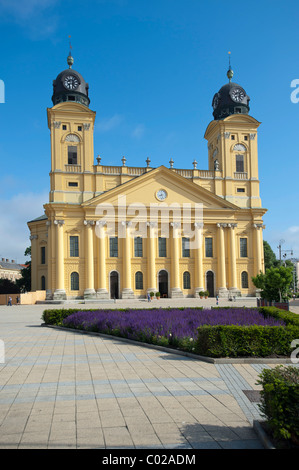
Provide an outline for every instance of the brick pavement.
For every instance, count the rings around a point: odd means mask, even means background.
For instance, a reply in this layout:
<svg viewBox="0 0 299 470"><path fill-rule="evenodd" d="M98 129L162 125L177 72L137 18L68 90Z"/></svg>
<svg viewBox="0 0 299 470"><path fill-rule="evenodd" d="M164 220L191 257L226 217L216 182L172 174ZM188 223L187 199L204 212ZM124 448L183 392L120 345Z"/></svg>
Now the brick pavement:
<svg viewBox="0 0 299 470"><path fill-rule="evenodd" d="M113 338L101 337L42 327L41 315L45 305L0 307L0 337L5 343L5 362L0 365L0 448L18 449L41 448L93 448L110 449L114 448L169 449L250 449L263 448L252 426L253 420L259 418L258 406L250 401L242 390L257 390L256 380L262 368L271 366L260 364L212 364L186 357L133 344Z"/></svg>

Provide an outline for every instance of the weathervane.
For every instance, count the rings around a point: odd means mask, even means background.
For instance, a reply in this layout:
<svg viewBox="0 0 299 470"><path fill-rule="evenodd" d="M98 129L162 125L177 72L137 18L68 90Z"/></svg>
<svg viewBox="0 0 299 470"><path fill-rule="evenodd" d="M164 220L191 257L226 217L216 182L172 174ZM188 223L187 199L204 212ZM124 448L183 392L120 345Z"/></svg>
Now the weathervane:
<svg viewBox="0 0 299 470"><path fill-rule="evenodd" d="M231 66L230 57L231 53L230 51L228 52L229 56L229 68L227 74L228 79L229 77L229 81L230 83L233 76L233 74L234 74L232 69Z"/></svg>
<svg viewBox="0 0 299 470"><path fill-rule="evenodd" d="M68 38L69 36L69 49L70 47L69 56L67 58L67 62L69 66L69 68L73 68L72 67L74 60L71 53L72 47L70 38L72 37L69 34Z"/></svg>

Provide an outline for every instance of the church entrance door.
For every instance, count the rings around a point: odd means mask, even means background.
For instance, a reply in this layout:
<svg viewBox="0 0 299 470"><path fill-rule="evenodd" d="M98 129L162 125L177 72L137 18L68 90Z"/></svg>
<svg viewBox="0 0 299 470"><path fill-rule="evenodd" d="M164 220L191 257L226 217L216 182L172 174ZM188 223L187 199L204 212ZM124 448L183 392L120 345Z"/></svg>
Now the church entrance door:
<svg viewBox="0 0 299 470"><path fill-rule="evenodd" d="M110 298L113 299L118 299L119 297L119 275L117 271L112 271L110 274Z"/></svg>

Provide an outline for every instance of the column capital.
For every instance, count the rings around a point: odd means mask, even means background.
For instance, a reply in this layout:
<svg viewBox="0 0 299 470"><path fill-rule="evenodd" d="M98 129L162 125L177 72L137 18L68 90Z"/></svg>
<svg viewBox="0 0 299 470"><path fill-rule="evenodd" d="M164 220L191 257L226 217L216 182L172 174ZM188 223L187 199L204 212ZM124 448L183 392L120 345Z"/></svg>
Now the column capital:
<svg viewBox="0 0 299 470"><path fill-rule="evenodd" d="M257 223L259 224L254 223L253 226L255 229L263 229L266 227L261 223Z"/></svg>
<svg viewBox="0 0 299 470"><path fill-rule="evenodd" d="M38 235L30 235L29 239L32 241L33 240L38 239Z"/></svg>
<svg viewBox="0 0 299 470"><path fill-rule="evenodd" d="M220 228L225 228L229 225L226 223L217 223L217 227Z"/></svg>
<svg viewBox="0 0 299 470"><path fill-rule="evenodd" d="M105 227L103 226L107 225L107 221L105 220L100 220L95 222L96 226Z"/></svg>
<svg viewBox="0 0 299 470"><path fill-rule="evenodd" d="M204 223L202 222L195 222L194 224L195 228L199 229L203 229L204 227Z"/></svg>
<svg viewBox="0 0 299 470"><path fill-rule="evenodd" d="M61 219L55 219L54 221L54 225L59 225L61 226L65 224L65 221Z"/></svg>
<svg viewBox="0 0 299 470"><path fill-rule="evenodd" d="M85 226L91 226L95 225L95 221L93 220L84 220L84 222L83 222Z"/></svg>
<svg viewBox="0 0 299 470"><path fill-rule="evenodd" d="M171 222L170 225L174 228L176 229L181 227L181 223L179 222Z"/></svg>
<svg viewBox="0 0 299 470"><path fill-rule="evenodd" d="M233 229L237 227L239 225L236 223L230 223L229 222L228 227Z"/></svg>

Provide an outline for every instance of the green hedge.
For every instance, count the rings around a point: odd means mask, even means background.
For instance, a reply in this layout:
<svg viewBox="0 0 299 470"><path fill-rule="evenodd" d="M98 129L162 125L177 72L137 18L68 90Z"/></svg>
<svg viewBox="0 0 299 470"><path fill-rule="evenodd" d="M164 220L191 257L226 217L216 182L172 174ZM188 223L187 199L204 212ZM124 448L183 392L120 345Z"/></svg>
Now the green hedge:
<svg viewBox="0 0 299 470"><path fill-rule="evenodd" d="M264 369L260 376L261 379L257 382L263 387L261 393L261 403L258 405L268 424L275 438L289 439L299 446L299 368L291 366L286 367L278 366L273 369Z"/></svg>
<svg viewBox="0 0 299 470"><path fill-rule="evenodd" d="M255 325L251 326L223 325L214 326L204 325L198 329L198 336L195 345L195 352L200 355L212 357L254 357L281 356L291 355L291 343L293 339L299 338L299 326L295 325L283 326L261 326Z"/></svg>
<svg viewBox="0 0 299 470"><path fill-rule="evenodd" d="M61 325L64 318L65 318L70 315L79 311L81 311L81 309L49 309L44 311L42 315L42 319L46 324L51 325Z"/></svg>

